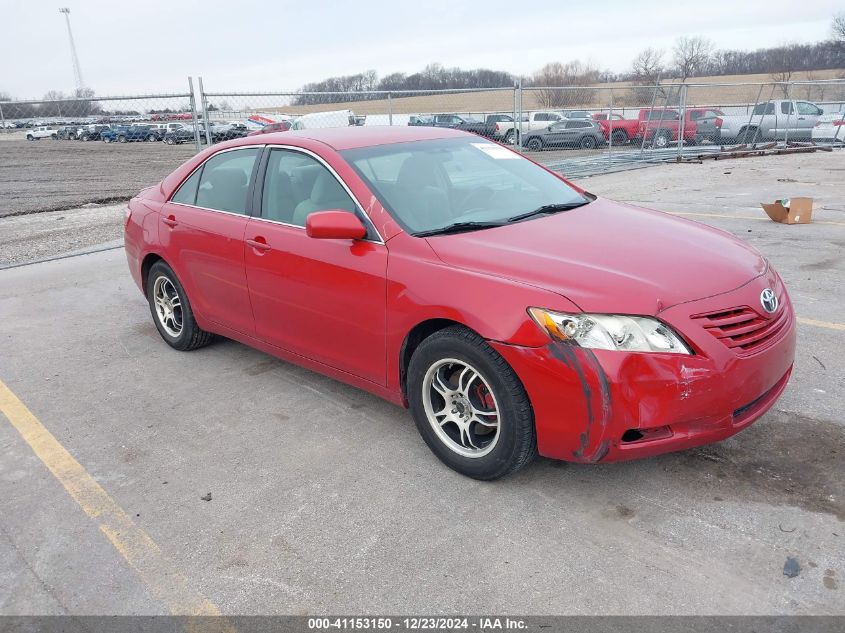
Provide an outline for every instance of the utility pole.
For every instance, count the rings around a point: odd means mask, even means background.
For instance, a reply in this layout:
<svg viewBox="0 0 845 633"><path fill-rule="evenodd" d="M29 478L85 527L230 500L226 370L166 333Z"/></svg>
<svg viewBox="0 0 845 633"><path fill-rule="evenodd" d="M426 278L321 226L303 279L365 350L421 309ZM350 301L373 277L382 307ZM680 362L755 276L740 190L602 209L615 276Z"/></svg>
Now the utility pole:
<svg viewBox="0 0 845 633"><path fill-rule="evenodd" d="M84 88L84 84L78 57L74 41L69 17L70 9L65 7L59 9L60 13L64 14L66 22L68 33L71 51L75 80L77 90L80 91Z"/></svg>

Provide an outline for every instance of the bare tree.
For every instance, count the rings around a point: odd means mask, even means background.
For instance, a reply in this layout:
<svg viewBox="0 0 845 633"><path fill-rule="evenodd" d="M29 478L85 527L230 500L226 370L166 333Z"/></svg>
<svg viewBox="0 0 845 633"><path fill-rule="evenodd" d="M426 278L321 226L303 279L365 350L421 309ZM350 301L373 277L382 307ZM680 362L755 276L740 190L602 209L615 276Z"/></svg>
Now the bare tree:
<svg viewBox="0 0 845 633"><path fill-rule="evenodd" d="M832 21L831 28L834 40L839 43L845 45L845 12L842 12L835 15Z"/></svg>
<svg viewBox="0 0 845 633"><path fill-rule="evenodd" d="M714 47L712 42L705 38L698 36L691 37L681 37L677 39L673 51L673 59L674 67L680 76L682 82L686 81L686 79L699 73L706 65L710 59L711 53Z"/></svg>
<svg viewBox="0 0 845 633"><path fill-rule="evenodd" d="M770 78L776 82L780 82L778 87L785 99L789 94L789 87L788 83L791 79L794 72L799 68L803 57L800 46L793 44L773 49L774 54L773 59L774 69L770 74Z"/></svg>
<svg viewBox="0 0 845 633"><path fill-rule="evenodd" d="M587 105L591 103L595 94L595 89L590 87L599 81L599 71L590 65L581 63L578 59L567 63L553 62L547 64L533 74L531 84L539 88L536 92L536 100L541 107L552 108L570 107L576 105Z"/></svg>
<svg viewBox="0 0 845 633"><path fill-rule="evenodd" d="M635 102L643 103L652 98L654 91L653 86L657 85L664 70L663 61L664 51L650 47L643 50L633 58L630 76L634 86L643 86L632 91Z"/></svg>

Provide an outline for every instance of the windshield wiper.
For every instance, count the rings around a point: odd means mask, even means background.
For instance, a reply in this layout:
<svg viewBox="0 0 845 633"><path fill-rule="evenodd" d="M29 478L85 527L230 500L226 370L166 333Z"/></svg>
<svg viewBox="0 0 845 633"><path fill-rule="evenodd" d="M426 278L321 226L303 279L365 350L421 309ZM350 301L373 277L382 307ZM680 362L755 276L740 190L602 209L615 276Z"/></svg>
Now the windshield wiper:
<svg viewBox="0 0 845 633"><path fill-rule="evenodd" d="M543 205L531 211L514 216L507 219L508 222L515 222L539 215L542 215L571 210L585 205L589 204L590 200L587 200L570 203L556 203Z"/></svg>
<svg viewBox="0 0 845 633"><path fill-rule="evenodd" d="M487 222L475 221L462 221L447 225L439 228L412 233L416 237L423 237L468 231L485 228L498 227L505 225L506 221Z"/></svg>

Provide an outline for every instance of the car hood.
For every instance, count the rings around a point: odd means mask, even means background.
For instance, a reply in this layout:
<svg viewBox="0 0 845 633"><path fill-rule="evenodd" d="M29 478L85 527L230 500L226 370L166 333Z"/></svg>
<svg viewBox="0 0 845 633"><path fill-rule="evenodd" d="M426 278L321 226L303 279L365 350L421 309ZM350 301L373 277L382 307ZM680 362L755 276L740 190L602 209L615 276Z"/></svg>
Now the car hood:
<svg viewBox="0 0 845 633"><path fill-rule="evenodd" d="M653 315L674 305L732 291L765 272L768 266L763 257L749 245L722 231L664 213L599 198L590 204L569 211L495 228L426 238L438 257L446 264L507 278L561 294L587 312Z"/></svg>

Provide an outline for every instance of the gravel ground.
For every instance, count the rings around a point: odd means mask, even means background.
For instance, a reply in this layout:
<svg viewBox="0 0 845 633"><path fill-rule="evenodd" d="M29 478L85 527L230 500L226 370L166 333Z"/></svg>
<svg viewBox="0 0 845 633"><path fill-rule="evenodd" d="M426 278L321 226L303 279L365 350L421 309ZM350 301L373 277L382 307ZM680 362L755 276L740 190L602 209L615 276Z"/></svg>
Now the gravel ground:
<svg viewBox="0 0 845 633"><path fill-rule="evenodd" d="M111 203L129 199L143 188L159 181L195 153L193 144L170 146L160 143L115 143L43 140L35 142L20 140L8 140L0 143L0 217L43 211L63 210L81 206L87 203Z"/></svg>

